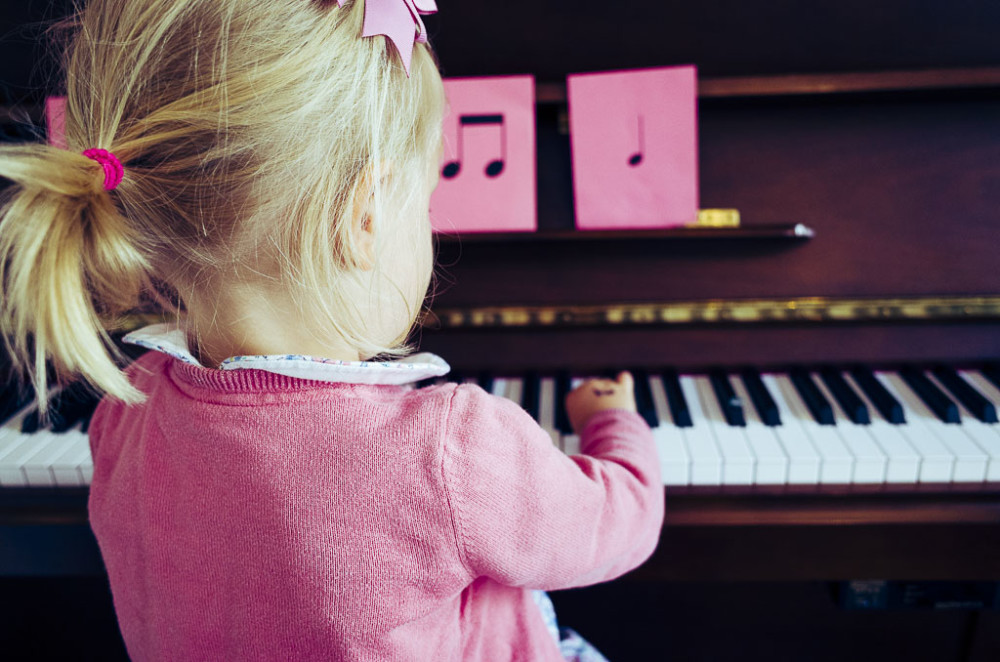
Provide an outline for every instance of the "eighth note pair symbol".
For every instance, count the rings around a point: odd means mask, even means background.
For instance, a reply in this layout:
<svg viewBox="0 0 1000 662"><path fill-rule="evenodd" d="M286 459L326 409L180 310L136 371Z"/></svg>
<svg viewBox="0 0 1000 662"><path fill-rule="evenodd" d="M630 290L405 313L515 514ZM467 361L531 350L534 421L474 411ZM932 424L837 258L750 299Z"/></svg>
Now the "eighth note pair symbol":
<svg viewBox="0 0 1000 662"><path fill-rule="evenodd" d="M447 163L442 170L443 178L450 179L456 177L460 172L464 155L464 142L463 137L466 127L485 126L500 126L500 158L490 161L485 168L485 173L488 177L495 178L504 171L506 159L506 128L504 116L500 114L488 115L482 114L480 115L460 115L459 122L457 159Z"/></svg>

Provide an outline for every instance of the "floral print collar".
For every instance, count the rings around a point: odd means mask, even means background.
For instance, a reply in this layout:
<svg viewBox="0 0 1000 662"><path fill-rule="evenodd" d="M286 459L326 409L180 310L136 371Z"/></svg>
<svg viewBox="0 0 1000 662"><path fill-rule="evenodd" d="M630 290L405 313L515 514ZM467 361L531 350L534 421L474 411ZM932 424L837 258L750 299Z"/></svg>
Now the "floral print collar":
<svg viewBox="0 0 1000 662"><path fill-rule="evenodd" d="M218 368L224 370L257 369L299 378L339 383L402 385L445 375L450 371L450 366L439 356L429 353L419 353L394 361L346 361L299 355L270 355L236 356L225 359ZM126 343L165 353L183 362L203 367L189 349L186 335L183 329L174 322L148 326L127 334L122 340Z"/></svg>

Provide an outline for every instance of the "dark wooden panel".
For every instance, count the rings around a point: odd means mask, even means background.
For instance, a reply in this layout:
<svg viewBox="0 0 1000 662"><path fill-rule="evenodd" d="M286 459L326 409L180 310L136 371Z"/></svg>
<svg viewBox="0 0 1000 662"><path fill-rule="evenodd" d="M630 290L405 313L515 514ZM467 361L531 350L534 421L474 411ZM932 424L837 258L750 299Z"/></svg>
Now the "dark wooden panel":
<svg viewBox="0 0 1000 662"><path fill-rule="evenodd" d="M995 524L926 524L791 526L770 525L665 527L657 550L647 563L626 577L631 581L813 581L863 579L949 581L1000 580L1000 527Z"/></svg>
<svg viewBox="0 0 1000 662"><path fill-rule="evenodd" d="M676 367L698 369L714 365L733 366L744 364L778 368L792 363L845 362L859 361L880 365L908 361L960 361L1000 359L1000 329L997 324L914 324L885 325L807 325L784 327L757 325L750 327L725 326L606 329L541 330L528 332L508 331L423 332L420 337L421 348L445 356L453 366L464 370L486 368L514 373L532 368L542 370L574 367L581 371L619 366Z"/></svg>
<svg viewBox="0 0 1000 662"><path fill-rule="evenodd" d="M0 643L6 660L72 660L82 662L128 662L129 658L117 624L107 577L102 575L96 577L0 578Z"/></svg>
<svg viewBox="0 0 1000 662"><path fill-rule="evenodd" d="M614 662L641 662L665 660L692 662L889 662L995 661L997 657L962 657L973 633L985 640L1000 633L998 614L949 611L845 611L837 607L827 583L703 583L690 581L669 583L651 582L646 584L618 582L552 594L560 624L577 630Z"/></svg>
<svg viewBox="0 0 1000 662"><path fill-rule="evenodd" d="M441 1L439 14L425 20L447 76L532 73L542 79L559 80L571 72L695 63L704 75L719 76L988 66L1000 64L1000 47L995 37L1000 27L1000 4L986 0L968 0L913 3L906 0L888 0L874 4L861 0L800 2L796 0L750 3L739 0L709 0L705 2L652 2L648 0L625 0L612 4L591 0L569 3L562 0L512 0L501 3ZM38 42L45 19L66 14L72 0L33 0L6 4L0 18L0 81L14 99L39 98L58 85L50 79L52 59Z"/></svg>
<svg viewBox="0 0 1000 662"><path fill-rule="evenodd" d="M446 75L485 75L530 72L544 78L559 78L570 72L693 63L709 75L740 75L759 73L866 70L1000 63L1000 48L995 37L1000 25L1000 6L987 0L960 0L956 2L913 2L894 0L872 3L861 0L800 2L787 0L757 3L734 0L709 0L701 2L656 2L648 0L624 0L611 4L594 0L567 2L559 0L511 0L503 3L442 2L440 14L427 20L433 42L440 53Z"/></svg>
<svg viewBox="0 0 1000 662"><path fill-rule="evenodd" d="M984 611L977 615L978 622L973 642L970 648L969 662L994 662L1000 658L1000 611L988 612Z"/></svg>

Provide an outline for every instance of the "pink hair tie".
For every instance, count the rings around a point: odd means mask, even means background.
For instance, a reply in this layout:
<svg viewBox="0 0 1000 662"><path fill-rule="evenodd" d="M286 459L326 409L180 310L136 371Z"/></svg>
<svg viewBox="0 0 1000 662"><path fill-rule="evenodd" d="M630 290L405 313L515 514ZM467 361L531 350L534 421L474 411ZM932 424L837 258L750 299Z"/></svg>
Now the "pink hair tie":
<svg viewBox="0 0 1000 662"><path fill-rule="evenodd" d="M105 174L104 188L108 191L115 190L122 181L124 172L122 164L116 156L107 150L94 148L83 151L82 155L95 161L101 165Z"/></svg>

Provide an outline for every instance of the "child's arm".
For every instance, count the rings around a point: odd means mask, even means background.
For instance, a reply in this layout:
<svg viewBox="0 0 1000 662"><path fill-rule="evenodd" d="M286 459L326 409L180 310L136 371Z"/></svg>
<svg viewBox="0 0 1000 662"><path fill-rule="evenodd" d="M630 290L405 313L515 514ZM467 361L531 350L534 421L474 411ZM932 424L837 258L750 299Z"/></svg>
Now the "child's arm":
<svg viewBox="0 0 1000 662"><path fill-rule="evenodd" d="M638 414L622 409L605 409L591 414L580 432L583 455L567 457L552 445L550 438L521 408L504 399L493 397L476 387L460 386L455 390L445 436L443 469L460 552L472 576L487 576L508 585L553 589L586 585L617 577L642 563L655 549L663 519L664 496L652 433Z"/></svg>

